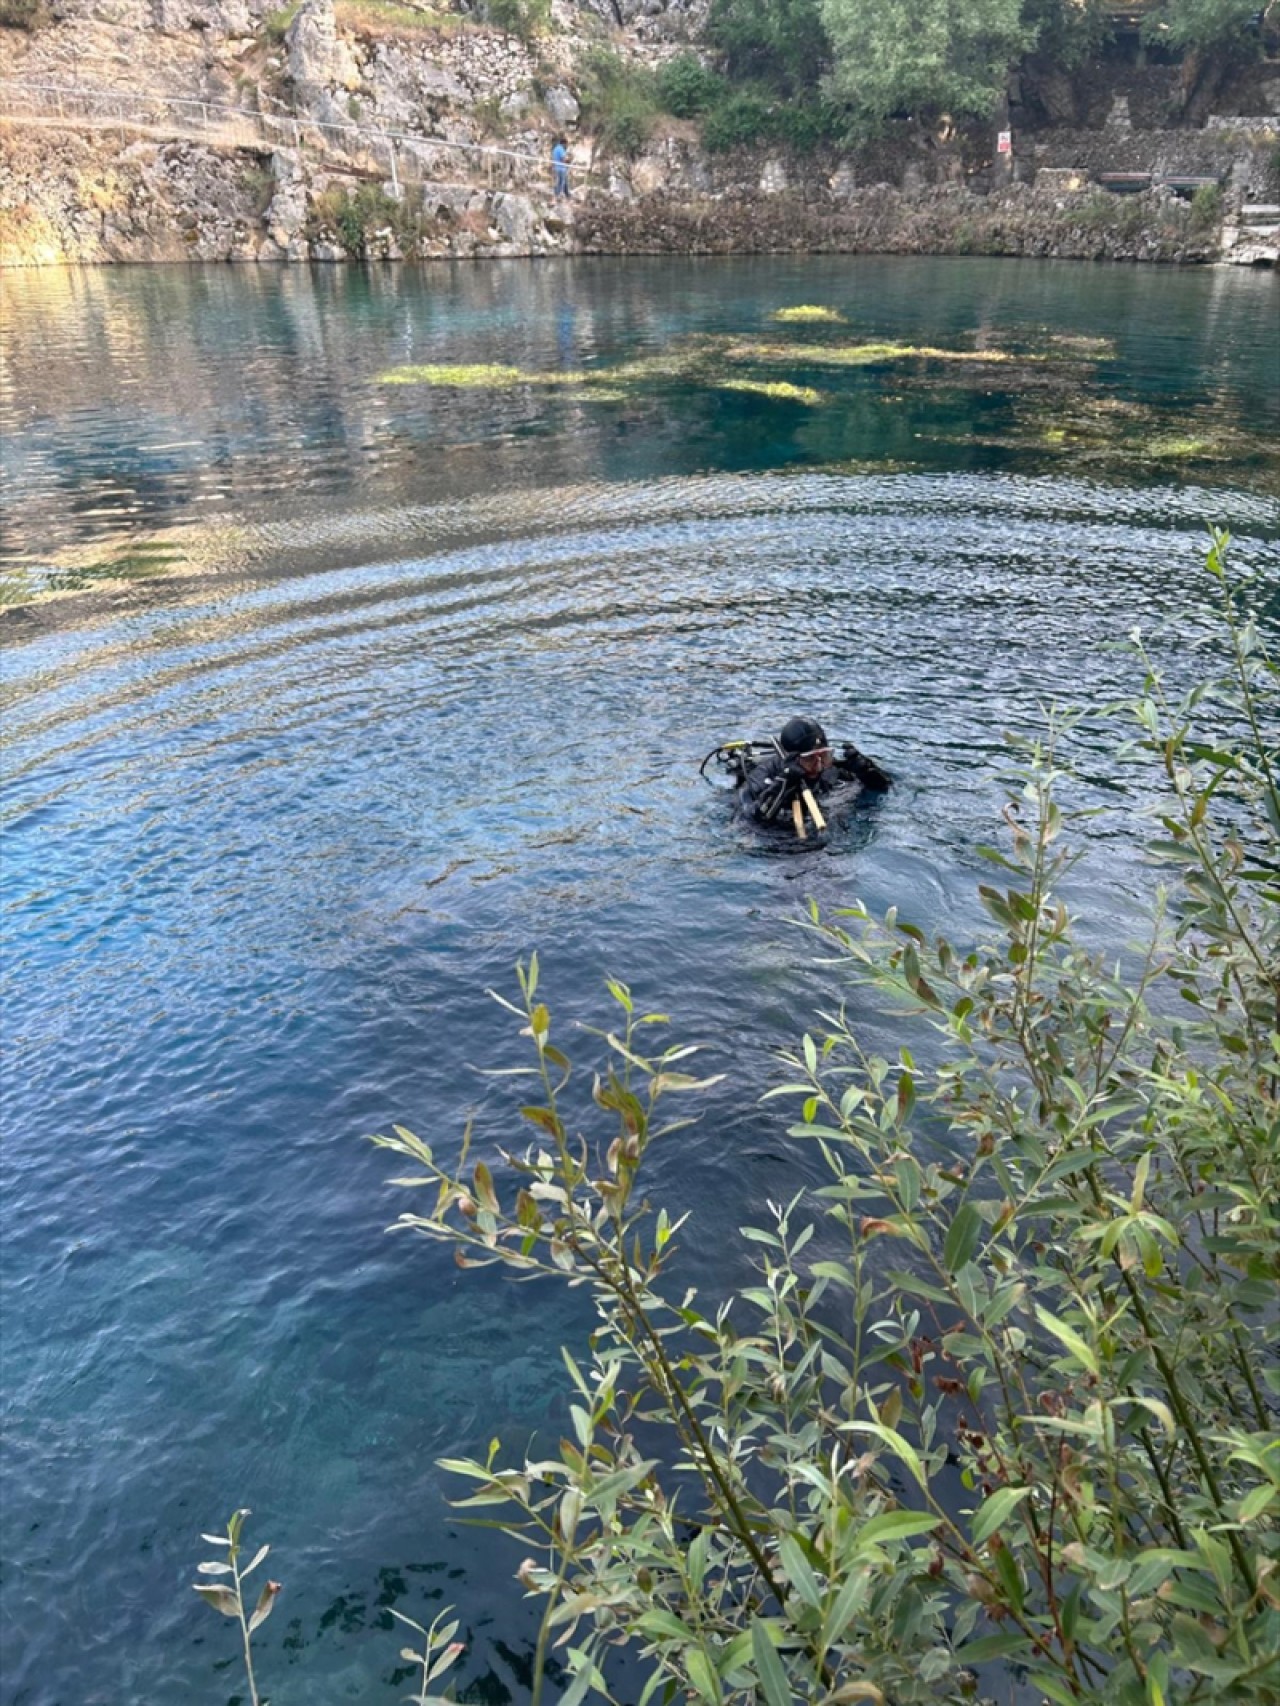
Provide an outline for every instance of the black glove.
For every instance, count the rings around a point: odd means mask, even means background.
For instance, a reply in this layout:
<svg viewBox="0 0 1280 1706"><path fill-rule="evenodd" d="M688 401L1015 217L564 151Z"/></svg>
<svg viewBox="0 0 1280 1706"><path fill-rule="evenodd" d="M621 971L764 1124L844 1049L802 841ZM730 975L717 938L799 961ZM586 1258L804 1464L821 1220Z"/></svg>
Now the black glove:
<svg viewBox="0 0 1280 1706"><path fill-rule="evenodd" d="M841 772L856 780L867 790L885 791L892 785L892 778L872 759L863 754L851 743L845 745L839 764Z"/></svg>

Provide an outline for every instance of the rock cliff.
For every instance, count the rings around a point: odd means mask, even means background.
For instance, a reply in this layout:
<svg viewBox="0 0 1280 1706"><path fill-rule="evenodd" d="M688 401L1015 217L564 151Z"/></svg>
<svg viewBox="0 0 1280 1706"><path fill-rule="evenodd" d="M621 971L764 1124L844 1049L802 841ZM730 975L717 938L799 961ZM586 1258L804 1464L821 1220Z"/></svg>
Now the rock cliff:
<svg viewBox="0 0 1280 1706"><path fill-rule="evenodd" d="M1239 111L1193 129L1164 127L1159 83L1148 74L1132 89L1064 90L1053 77L1017 95L1012 182L995 189L981 135L943 147L909 130L857 155L754 149L708 155L692 124L664 119L632 150L609 149L582 103L581 67L601 44L653 67L696 39L706 0L552 0L552 29L525 39L453 14L428 13L418 0L310 0L270 13L267 0L52 0L54 13L33 32L0 29L0 259L6 264L180 260L311 261L657 251L830 248L1202 260L1218 255L1224 229L1250 228L1250 258L1269 258L1250 205L1275 203L1280 66L1261 67ZM574 198L553 198L548 153L557 133L569 136ZM1110 172L1152 182L1146 193L1111 197L1096 182Z"/></svg>

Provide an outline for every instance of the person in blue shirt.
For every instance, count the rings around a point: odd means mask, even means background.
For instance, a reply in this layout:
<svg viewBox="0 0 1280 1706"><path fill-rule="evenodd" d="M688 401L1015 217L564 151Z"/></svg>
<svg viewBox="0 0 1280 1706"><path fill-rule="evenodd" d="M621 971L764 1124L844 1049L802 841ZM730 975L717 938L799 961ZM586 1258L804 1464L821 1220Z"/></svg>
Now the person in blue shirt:
<svg viewBox="0 0 1280 1706"><path fill-rule="evenodd" d="M555 198L572 199L569 183L569 158L565 138L561 135L555 139L551 155L553 170L553 191Z"/></svg>

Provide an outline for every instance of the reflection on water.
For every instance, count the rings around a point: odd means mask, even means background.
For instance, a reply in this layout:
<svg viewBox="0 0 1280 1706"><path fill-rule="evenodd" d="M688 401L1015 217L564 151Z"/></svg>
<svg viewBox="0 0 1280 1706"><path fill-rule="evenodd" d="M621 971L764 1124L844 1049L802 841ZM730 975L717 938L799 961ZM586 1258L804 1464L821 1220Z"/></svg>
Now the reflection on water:
<svg viewBox="0 0 1280 1706"><path fill-rule="evenodd" d="M483 1149L522 1142L503 1081L475 1070L520 1058L486 986L509 990L513 960L537 946L560 1040L579 1053L606 973L626 977L727 1075L700 1122L657 1158L654 1195L694 1209L688 1277L713 1290L742 1271L734 1233L760 1200L810 1176L756 1096L816 999L796 905L862 897L958 935L977 927L975 842L991 839L1004 728L1035 728L1041 701L1116 697L1130 685L1111 643L1139 621L1175 675L1194 668L1213 604L1197 568L1205 518L1230 524L1241 569L1280 575L1274 469L1255 443L1277 429L1277 397L1260 366L1275 285L1248 275L973 263L821 259L711 263L585 263L329 272L139 269L3 279L9 578L86 574L125 555L146 584L119 604L71 601L44 625L10 611L5 672L4 1101L4 1698L14 1706L233 1699L235 1643L186 1588L204 1531L247 1503L286 1593L262 1636L262 1676L275 1703L396 1698L398 1642L387 1609L463 1611L469 1698L526 1699L535 1626L504 1544L453 1521L435 1458L561 1428L554 1345L583 1331L583 1300L473 1274L382 1233L401 1206L360 1134L400 1119L446 1146L472 1110ZM799 709L881 758L899 784L820 845L768 858L696 773L714 742L767 732ZM817 406L708 383L705 352L788 339L817 348L870 340L1017 354L1009 364L809 364ZM1110 941L1124 942L1147 881L1121 834L1136 802L1101 729L1077 738L1081 798L1114 801L1072 901ZM592 386L379 384L404 365L611 373ZM1157 453L1181 437L1251 445L1241 463ZM1130 465L1106 454L1111 416L1158 451ZM875 1046L894 1046L894 1020L853 1009ZM787 305L829 305L844 321L774 319Z"/></svg>
<svg viewBox="0 0 1280 1706"><path fill-rule="evenodd" d="M845 463L1041 472L1092 465L1106 478L1212 478L1229 461L1233 480L1275 491L1280 404L1275 383L1273 279L1230 269L1183 272L1026 263L816 257L799 261L598 262L316 269L159 268L4 274L3 375L10 423L2 454L11 511L0 566L8 564L11 600L52 564L62 587L149 574L166 566L166 540L139 558L135 541L173 530L198 563L219 562L219 533L230 522L281 520L579 482L648 480L658 475ZM538 384L389 385L379 380L412 369L531 376ZM1005 358L961 363L902 355L872 362L839 360L840 348L868 345ZM776 310L795 302L829 307L839 321L780 320Z"/></svg>

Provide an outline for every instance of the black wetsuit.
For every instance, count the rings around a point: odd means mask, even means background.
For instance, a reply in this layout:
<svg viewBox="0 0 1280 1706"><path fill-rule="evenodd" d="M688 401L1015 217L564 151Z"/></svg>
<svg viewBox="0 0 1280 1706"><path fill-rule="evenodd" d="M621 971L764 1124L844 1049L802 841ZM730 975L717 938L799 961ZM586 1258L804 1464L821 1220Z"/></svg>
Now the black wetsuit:
<svg viewBox="0 0 1280 1706"><path fill-rule="evenodd" d="M759 823L791 825L791 802L800 798L801 791L806 785L815 796L831 793L841 782L855 781L865 788L879 791L889 788L891 779L881 768L850 745L816 776L811 778L805 775L794 757L777 751L751 768L738 791L739 806L744 815Z"/></svg>

